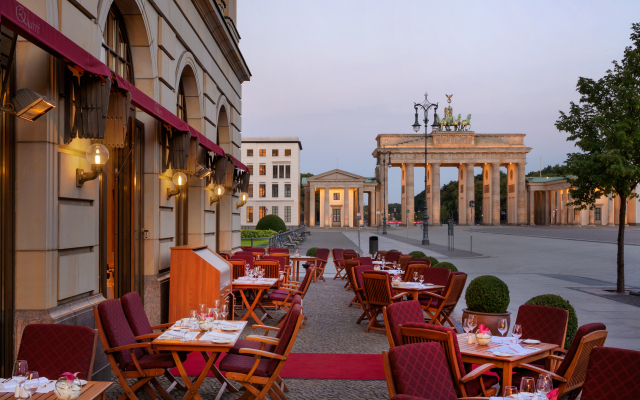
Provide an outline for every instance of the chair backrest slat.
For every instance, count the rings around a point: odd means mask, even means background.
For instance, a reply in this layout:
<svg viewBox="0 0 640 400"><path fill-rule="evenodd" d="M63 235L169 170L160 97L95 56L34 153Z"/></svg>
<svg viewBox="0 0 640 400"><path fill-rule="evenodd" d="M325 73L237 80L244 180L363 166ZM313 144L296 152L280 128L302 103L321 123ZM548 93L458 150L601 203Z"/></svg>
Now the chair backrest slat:
<svg viewBox="0 0 640 400"><path fill-rule="evenodd" d="M390 304L384 308L385 326L388 334L388 338L391 348L401 345L402 343L399 332L399 326L411 323L424 323L424 314L419 301L413 300Z"/></svg>
<svg viewBox="0 0 640 400"><path fill-rule="evenodd" d="M227 261L232 265L233 271L233 280L235 280L241 277L245 276L245 272L246 262L245 260L233 259L231 259Z"/></svg>
<svg viewBox="0 0 640 400"><path fill-rule="evenodd" d="M363 287L367 301L370 306L381 307L391 304L391 296L392 298L390 274L379 271L363 272Z"/></svg>
<svg viewBox="0 0 640 400"><path fill-rule="evenodd" d="M521 325L522 329L522 337L539 340L544 343L556 344L561 347L564 347L569 315L568 311L560 308L545 306L524 304L520 306L515 323Z"/></svg>

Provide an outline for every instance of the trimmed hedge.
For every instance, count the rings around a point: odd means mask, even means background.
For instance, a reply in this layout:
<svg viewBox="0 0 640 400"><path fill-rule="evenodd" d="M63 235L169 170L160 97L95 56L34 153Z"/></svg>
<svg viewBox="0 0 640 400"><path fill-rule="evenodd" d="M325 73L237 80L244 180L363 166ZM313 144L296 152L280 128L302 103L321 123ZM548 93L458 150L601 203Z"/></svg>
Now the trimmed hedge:
<svg viewBox="0 0 640 400"><path fill-rule="evenodd" d="M282 232L286 231L286 226L283 220L279 216L271 214L273 215L267 215L260 219L256 226L256 230L272 230L278 232Z"/></svg>
<svg viewBox="0 0 640 400"><path fill-rule="evenodd" d="M387 251L389 252L400 252L398 250L392 249L392 250Z"/></svg>
<svg viewBox="0 0 640 400"><path fill-rule="evenodd" d="M313 247L309 249L308 249L306 253L306 256L311 257L315 257L318 249L318 247Z"/></svg>
<svg viewBox="0 0 640 400"><path fill-rule="evenodd" d="M527 301L525 304L547 306L559 308L569 311L569 317L566 338L564 346L565 350L569 348L576 334L578 327L578 320L574 309L571 305L570 302L557 295L549 294L537 296Z"/></svg>
<svg viewBox="0 0 640 400"><path fill-rule="evenodd" d="M505 313L510 302L509 290L507 285L497 277L489 275L484 275L473 279L466 289L465 298L468 310L473 312L494 313Z"/></svg>
<svg viewBox="0 0 640 400"><path fill-rule="evenodd" d="M448 262L441 262L432 267L442 268L446 268L450 270L452 272L458 272L458 269L452 263Z"/></svg>
<svg viewBox="0 0 640 400"><path fill-rule="evenodd" d="M427 258L427 256L422 252L418 251L414 251L408 254L412 256L412 260L418 258Z"/></svg>
<svg viewBox="0 0 640 400"><path fill-rule="evenodd" d="M269 230L241 230L241 238L245 239L252 238L268 238L275 235L276 233L275 231Z"/></svg>
<svg viewBox="0 0 640 400"><path fill-rule="evenodd" d="M438 264L439 264L439 261L434 257L429 256L427 257L423 257L429 259L431 263L431 267L433 267Z"/></svg>

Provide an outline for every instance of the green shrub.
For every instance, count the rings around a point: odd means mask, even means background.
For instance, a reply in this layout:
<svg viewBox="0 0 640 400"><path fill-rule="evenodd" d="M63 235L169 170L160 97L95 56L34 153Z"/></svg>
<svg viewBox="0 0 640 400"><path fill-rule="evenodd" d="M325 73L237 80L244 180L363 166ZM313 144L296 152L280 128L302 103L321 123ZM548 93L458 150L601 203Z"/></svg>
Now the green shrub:
<svg viewBox="0 0 640 400"><path fill-rule="evenodd" d="M389 252L400 252L398 250L392 249L393 250L389 250Z"/></svg>
<svg viewBox="0 0 640 400"><path fill-rule="evenodd" d="M452 263L448 262L442 262L437 264L436 263L435 267L442 268L446 268L450 270L452 272L458 272L458 269ZM432 267L434 267L433 264Z"/></svg>
<svg viewBox="0 0 640 400"><path fill-rule="evenodd" d="M510 302L509 290L507 285L497 277L489 275L484 275L473 279L466 289L465 298L468 310L473 312L494 313L505 313Z"/></svg>
<svg viewBox="0 0 640 400"><path fill-rule="evenodd" d="M308 249L306 253L306 256L311 257L315 257L318 250L318 247L313 247L309 249Z"/></svg>
<svg viewBox="0 0 640 400"><path fill-rule="evenodd" d="M241 230L241 238L245 239L252 238L267 238L275 235L276 233L275 231L271 230Z"/></svg>
<svg viewBox="0 0 640 400"><path fill-rule="evenodd" d="M427 256L422 252L418 251L414 251L408 254L412 256L412 259L421 258L426 258Z"/></svg>
<svg viewBox="0 0 640 400"><path fill-rule="evenodd" d="M559 308L569 311L569 317L566 338L564 348L568 349L574 338L578 328L578 320L574 309L571 305L570 302L557 295L549 294L537 296L527 301L525 304L547 306Z"/></svg>
<svg viewBox="0 0 640 400"><path fill-rule="evenodd" d="M281 232L286 231L286 226L283 220L279 216L275 215L267 215L260 219L256 226L256 230L272 230L277 232Z"/></svg>
<svg viewBox="0 0 640 400"><path fill-rule="evenodd" d="M430 260L431 264L431 267L433 267L438 264L439 264L439 262L435 257L427 256L429 257L425 257Z"/></svg>

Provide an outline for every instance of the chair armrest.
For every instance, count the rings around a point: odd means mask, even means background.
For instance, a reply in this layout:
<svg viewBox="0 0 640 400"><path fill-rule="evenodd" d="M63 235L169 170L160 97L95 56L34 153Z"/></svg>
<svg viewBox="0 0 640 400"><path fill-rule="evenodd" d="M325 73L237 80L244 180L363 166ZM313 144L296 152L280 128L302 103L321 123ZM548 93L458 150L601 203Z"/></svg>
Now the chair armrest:
<svg viewBox="0 0 640 400"><path fill-rule="evenodd" d="M255 341L274 345L278 345L279 341L279 339L272 337L256 335L248 335L245 340L251 341Z"/></svg>
<svg viewBox="0 0 640 400"><path fill-rule="evenodd" d="M466 383L471 381L479 377L484 373L493 368L496 367L494 364L490 363L486 364L484 364L475 369L474 370L463 377L460 378L460 383Z"/></svg>
<svg viewBox="0 0 640 400"><path fill-rule="evenodd" d="M161 324L160 325L152 326L152 330L161 329L172 327L175 322L171 323Z"/></svg>
<svg viewBox="0 0 640 400"><path fill-rule="evenodd" d="M563 348L557 348L552 351L555 352L566 354L568 351Z"/></svg>
<svg viewBox="0 0 640 400"><path fill-rule="evenodd" d="M432 292L423 292L419 294L422 296L427 296L440 299L443 300L447 300L446 297L442 296Z"/></svg>
<svg viewBox="0 0 640 400"><path fill-rule="evenodd" d="M151 339L155 338L163 334L163 332L154 332L154 333L137 336L134 338L138 341L142 340Z"/></svg>
<svg viewBox="0 0 640 400"><path fill-rule="evenodd" d="M151 348L151 343L147 342L143 342L139 343L122 346L106 349L104 350L106 354L125 350L129 350L137 348Z"/></svg>
<svg viewBox="0 0 640 400"><path fill-rule="evenodd" d="M564 356L550 355L547 358L551 360L552 360L560 362L564 361Z"/></svg>
<svg viewBox="0 0 640 400"><path fill-rule="evenodd" d="M405 296L410 295L406 292L404 292L399 294L398 294L392 297L391 300L395 300L400 299Z"/></svg>
<svg viewBox="0 0 640 400"><path fill-rule="evenodd" d="M251 329L262 329L274 331L278 331L281 329L279 328L270 326L262 325L252 325Z"/></svg>
<svg viewBox="0 0 640 400"><path fill-rule="evenodd" d="M568 380L561 376L546 370L543 368L538 367L530 364L518 364L517 367L520 368L524 368L538 373L542 373L550 375L552 379L554 379L564 383Z"/></svg>
<svg viewBox="0 0 640 400"><path fill-rule="evenodd" d="M269 352L261 350L250 349L246 348L242 348L238 350L240 354L249 354L253 355L267 358L271 358L280 360L284 360L288 359L284 356Z"/></svg>
<svg viewBox="0 0 640 400"><path fill-rule="evenodd" d="M284 287L281 287L280 290L288 291L289 292L293 294L302 294L302 292L298 290Z"/></svg>

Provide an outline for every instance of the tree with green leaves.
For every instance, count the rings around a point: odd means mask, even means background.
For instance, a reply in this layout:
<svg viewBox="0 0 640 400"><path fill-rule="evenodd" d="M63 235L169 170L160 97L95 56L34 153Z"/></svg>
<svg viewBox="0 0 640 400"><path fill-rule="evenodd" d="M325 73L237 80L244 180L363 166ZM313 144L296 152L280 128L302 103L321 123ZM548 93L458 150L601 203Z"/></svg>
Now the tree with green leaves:
<svg viewBox="0 0 640 400"><path fill-rule="evenodd" d="M625 292L624 257L624 240L627 205L626 200L637 196L633 191L640 182L640 23L633 23L631 37L632 45L625 48L624 55L621 62L613 61L613 70L607 70L605 76L597 80L579 77L576 90L581 94L579 105L571 102L568 113L560 112L560 116L555 125L559 130L569 133L567 141L572 141L582 151L568 154L567 165L567 172L578 177L574 179L567 179L572 186L570 193L574 200L571 204L581 209L592 208L599 197L613 194L620 198L617 263L617 292Z"/></svg>

